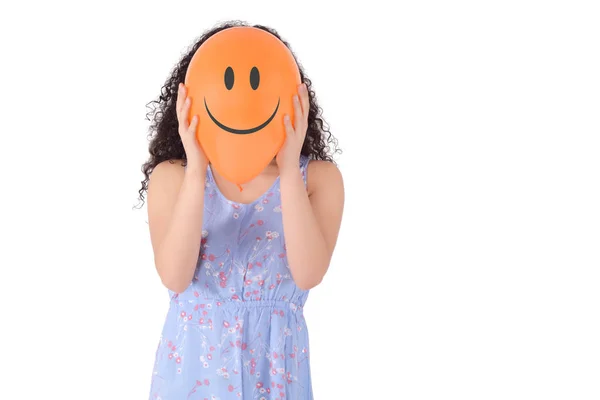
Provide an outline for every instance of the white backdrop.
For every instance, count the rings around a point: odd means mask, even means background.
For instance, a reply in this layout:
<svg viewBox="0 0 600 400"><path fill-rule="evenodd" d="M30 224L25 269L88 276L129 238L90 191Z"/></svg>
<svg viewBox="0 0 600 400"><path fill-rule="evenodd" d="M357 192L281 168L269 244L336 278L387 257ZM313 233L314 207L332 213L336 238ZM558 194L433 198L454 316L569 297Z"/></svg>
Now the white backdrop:
<svg viewBox="0 0 600 400"><path fill-rule="evenodd" d="M154 269L145 209L134 209L147 149L145 104L156 97L171 68L196 37L219 20L239 19L273 26L289 41L312 80L325 116L345 153L337 158L346 182L346 208L338 247L325 281L311 293L307 305L315 399L578 399L600 399L600 72L600 14L593 1L405 2L372 1L357 3L220 1L158 2L3 2L0 11L1 130L0 287L2 318L0 333L1 399L146 399L154 355L169 299Z"/></svg>

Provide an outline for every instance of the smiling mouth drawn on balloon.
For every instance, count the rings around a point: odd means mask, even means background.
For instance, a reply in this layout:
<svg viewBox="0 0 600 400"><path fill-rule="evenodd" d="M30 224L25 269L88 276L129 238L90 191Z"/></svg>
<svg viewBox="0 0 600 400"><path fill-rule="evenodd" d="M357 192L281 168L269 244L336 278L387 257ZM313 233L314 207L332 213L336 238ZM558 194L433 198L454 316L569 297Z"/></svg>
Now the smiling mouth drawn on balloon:
<svg viewBox="0 0 600 400"><path fill-rule="evenodd" d="M220 122L214 117L210 111L206 102L206 98L205 97L204 102L206 110L209 116L216 125L220 128L228 132L235 134L250 134L258 131L262 129L268 125L272 121L276 114L278 110L280 103L280 98L274 111L270 117L266 121L260 125L253 128L247 129L237 129L229 127L225 125Z"/></svg>

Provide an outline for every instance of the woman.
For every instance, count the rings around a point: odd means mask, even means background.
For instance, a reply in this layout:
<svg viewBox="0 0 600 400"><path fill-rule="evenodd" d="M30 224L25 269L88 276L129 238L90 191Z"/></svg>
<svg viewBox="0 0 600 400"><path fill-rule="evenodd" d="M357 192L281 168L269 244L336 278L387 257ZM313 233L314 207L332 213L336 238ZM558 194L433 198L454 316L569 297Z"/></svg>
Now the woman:
<svg viewBox="0 0 600 400"><path fill-rule="evenodd" d="M294 100L294 121L284 118L287 139L276 157L260 175L239 190L236 185L225 180L212 168L195 138L199 118L187 119L190 103L183 83L188 65L196 50L213 34L242 23L227 23L205 33L182 59L164 86L153 113L150 159L142 168L145 176L140 193L148 192L149 225L157 272L172 298L157 351L151 385L150 399L312 399L308 335L302 311L310 289L320 283L328 268L340 229L344 199L342 177L331 157L337 143L324 126L311 84L300 67L302 83ZM271 33L281 39L274 30L261 26L255 26Z"/></svg>

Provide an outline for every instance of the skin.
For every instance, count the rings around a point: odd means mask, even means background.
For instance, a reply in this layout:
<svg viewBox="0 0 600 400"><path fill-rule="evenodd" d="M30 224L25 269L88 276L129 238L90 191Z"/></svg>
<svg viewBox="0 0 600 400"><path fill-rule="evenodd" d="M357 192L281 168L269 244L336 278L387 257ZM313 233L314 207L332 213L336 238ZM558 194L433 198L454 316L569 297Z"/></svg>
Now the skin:
<svg viewBox="0 0 600 400"><path fill-rule="evenodd" d="M273 162L256 178L244 186L244 190L240 192L237 186L225 180L213 171L217 185L224 196L235 202L250 203L264 193L280 175L283 227L287 254L290 270L295 283L301 290L308 290L319 284L328 270L340 228L344 204L344 193L343 180L339 169L331 162L312 160L307 167L307 186L305 187L298 162L308 124L309 101L306 86L301 84L294 99L294 122L283 116L287 139ZM185 291L193 278L200 250L204 201L204 186L208 162L195 137L198 121L195 115L188 125L187 119L190 103L184 86L180 85L176 106L179 123L179 132L187 157L187 168L183 169L181 160L168 161L158 164L150 177L148 188L148 210L150 233L156 268L162 282L167 288L177 293Z"/></svg>

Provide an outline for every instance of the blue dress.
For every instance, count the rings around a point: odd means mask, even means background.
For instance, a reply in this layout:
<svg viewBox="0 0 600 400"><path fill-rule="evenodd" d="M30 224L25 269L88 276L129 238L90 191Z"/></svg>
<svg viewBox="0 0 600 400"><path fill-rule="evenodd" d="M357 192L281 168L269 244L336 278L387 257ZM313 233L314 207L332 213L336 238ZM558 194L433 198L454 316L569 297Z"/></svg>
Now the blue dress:
<svg viewBox="0 0 600 400"><path fill-rule="evenodd" d="M310 374L308 333L302 310L309 292L299 289L294 282L288 264L283 232L279 183L279 177L269 190L251 204L234 203L225 198L219 191L209 166L206 179L201 250L193 281L182 294L170 292L170 305L156 352L151 383L150 400L251 400L308 400L313 398ZM308 158L301 156L300 167L305 184Z"/></svg>

